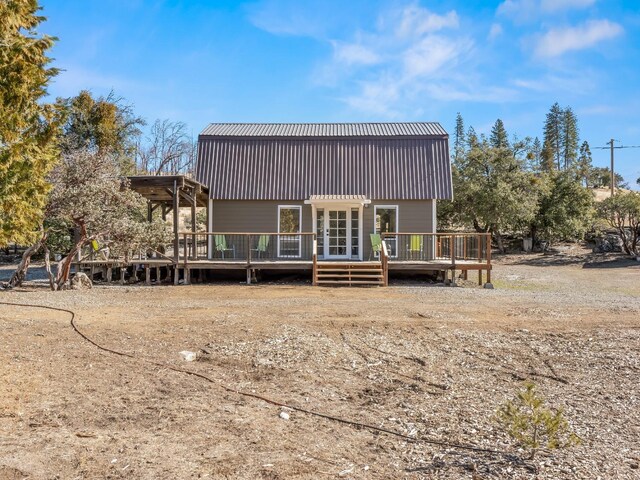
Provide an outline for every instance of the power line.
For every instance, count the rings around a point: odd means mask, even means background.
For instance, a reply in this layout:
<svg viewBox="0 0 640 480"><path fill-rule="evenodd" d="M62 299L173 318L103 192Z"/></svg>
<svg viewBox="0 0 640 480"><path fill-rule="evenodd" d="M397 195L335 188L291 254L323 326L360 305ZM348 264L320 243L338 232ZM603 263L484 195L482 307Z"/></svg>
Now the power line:
<svg viewBox="0 0 640 480"><path fill-rule="evenodd" d="M595 149L610 149L610 157L611 165L610 170L611 178L610 183L611 193L611 197L615 196L614 195L615 184L614 161L614 150L617 149L640 148L640 145L633 145L627 146L623 145L615 146L615 141L620 142L619 140L611 139L606 146L592 147Z"/></svg>

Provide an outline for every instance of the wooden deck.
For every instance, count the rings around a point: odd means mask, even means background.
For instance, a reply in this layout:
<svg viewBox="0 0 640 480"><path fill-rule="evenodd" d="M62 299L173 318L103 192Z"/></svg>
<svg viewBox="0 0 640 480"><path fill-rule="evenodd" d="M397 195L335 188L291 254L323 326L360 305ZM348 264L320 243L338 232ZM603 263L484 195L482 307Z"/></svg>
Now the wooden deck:
<svg viewBox="0 0 640 480"><path fill-rule="evenodd" d="M491 264L490 237L479 234L396 234L392 237L398 257L390 256L386 242L382 242L383 249L379 253L380 259L372 261L346 260L325 260L318 258L315 234L286 235L296 237L299 259L280 256L273 251L253 252L259 249L259 238L268 235L275 237L270 245L278 245L279 234L216 234L207 232L196 234L205 237L205 241L198 242L192 234L184 235L183 247L173 251L177 254L154 254L153 258L132 258L126 261L120 258L110 259L98 258L94 255L74 263L76 269L90 273L92 277L98 272L110 282L113 278L113 273L119 272L120 282L124 282L128 270L137 278L140 271L144 271L145 282L150 285L153 275L157 281L172 280L176 286L183 277L185 285L190 283L192 271L245 271L248 285L256 276L256 272L263 270L298 271L311 271L314 285L327 282L320 281L322 276L326 277L329 271L337 275L340 270L345 270L350 285L357 269L380 271L382 285L388 285L388 272L434 273L439 271L444 280L454 282L457 270L467 280L469 270L478 272L478 283L482 285L485 273L487 283L491 282ZM220 251L215 252L216 258L207 258L213 235L234 237L234 245L245 245L244 249L225 249L232 254L232 258L223 258Z"/></svg>

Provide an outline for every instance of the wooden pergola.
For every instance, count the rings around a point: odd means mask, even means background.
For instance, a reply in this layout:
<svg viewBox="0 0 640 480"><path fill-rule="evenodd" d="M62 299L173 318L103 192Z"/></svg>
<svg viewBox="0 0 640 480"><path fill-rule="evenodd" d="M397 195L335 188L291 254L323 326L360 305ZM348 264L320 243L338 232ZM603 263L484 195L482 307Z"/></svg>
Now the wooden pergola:
<svg viewBox="0 0 640 480"><path fill-rule="evenodd" d="M168 214L173 213L173 254L176 264L179 259L179 208L190 206L192 231L196 232L197 227L196 220L196 208L201 207L207 208L207 226L209 222L209 216L208 187L183 175L165 176L129 176L130 188L146 198L148 208L147 212L148 220L151 221L153 213L156 209L160 209L162 219L166 220Z"/></svg>

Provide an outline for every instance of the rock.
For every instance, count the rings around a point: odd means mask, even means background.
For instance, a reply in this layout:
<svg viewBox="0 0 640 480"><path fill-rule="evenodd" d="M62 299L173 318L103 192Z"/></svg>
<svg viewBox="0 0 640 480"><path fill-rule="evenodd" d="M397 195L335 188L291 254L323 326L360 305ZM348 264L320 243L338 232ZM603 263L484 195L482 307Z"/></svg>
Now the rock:
<svg viewBox="0 0 640 480"><path fill-rule="evenodd" d="M197 354L196 352L188 351L183 351L179 352L183 359L184 360L189 362L194 361L197 359Z"/></svg>
<svg viewBox="0 0 640 480"><path fill-rule="evenodd" d="M85 273L79 272L74 275L71 279L70 283L71 289L75 290L92 289L92 282L89 278Z"/></svg>
<svg viewBox="0 0 640 480"><path fill-rule="evenodd" d="M280 411L279 417L284 420L289 420L290 417L288 413L283 411L281 413Z"/></svg>
<svg viewBox="0 0 640 480"><path fill-rule="evenodd" d="M485 283L483 288L488 289L494 289L494 287L492 283L486 282L488 283Z"/></svg>

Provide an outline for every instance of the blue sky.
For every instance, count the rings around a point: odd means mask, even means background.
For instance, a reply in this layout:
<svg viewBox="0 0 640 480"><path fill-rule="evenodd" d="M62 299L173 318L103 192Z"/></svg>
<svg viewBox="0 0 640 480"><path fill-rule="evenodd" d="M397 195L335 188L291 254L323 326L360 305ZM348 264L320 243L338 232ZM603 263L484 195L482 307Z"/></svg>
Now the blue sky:
<svg viewBox="0 0 640 480"><path fill-rule="evenodd" d="M640 2L636 0L521 0L489 1L262 0L254 1L41 0L48 21L39 30L60 37L54 49L55 65L65 70L49 89L52 96L73 96L82 88L104 95L112 89L135 107L136 112L151 122L157 118L185 121L196 135L210 122L333 122L364 121L439 121L451 133L457 111L480 132L488 132L496 118L502 118L510 134L540 136L544 116L553 102L571 106L579 117L581 136L595 148L614 138L627 145L640 145ZM616 150L617 169L632 184L640 175L640 149ZM605 166L609 160L609 151L593 150L595 164Z"/></svg>

